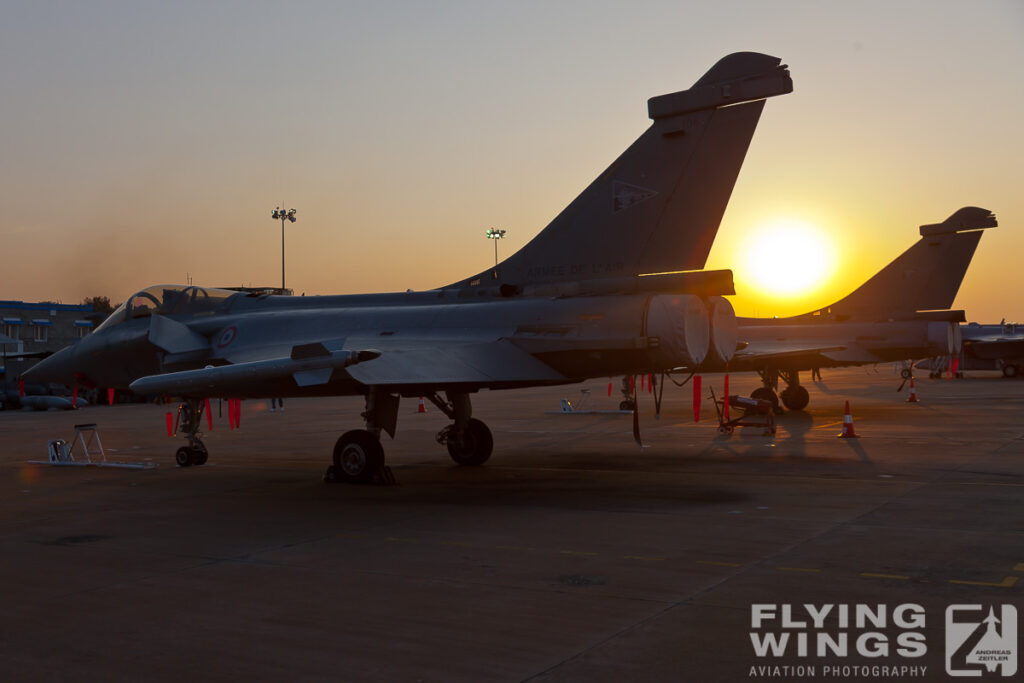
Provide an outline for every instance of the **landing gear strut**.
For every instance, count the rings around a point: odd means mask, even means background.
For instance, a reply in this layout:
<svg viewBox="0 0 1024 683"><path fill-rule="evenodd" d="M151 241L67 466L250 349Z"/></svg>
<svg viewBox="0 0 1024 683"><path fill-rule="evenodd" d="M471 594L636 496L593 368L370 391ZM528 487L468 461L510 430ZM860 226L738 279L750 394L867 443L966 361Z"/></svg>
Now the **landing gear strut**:
<svg viewBox="0 0 1024 683"><path fill-rule="evenodd" d="M176 463L181 467L197 466L205 464L208 459L208 452L201 440L199 430L204 410L205 400L188 398L179 406L178 411L179 429L186 434L188 441L188 446L181 446L176 453Z"/></svg>
<svg viewBox="0 0 1024 683"><path fill-rule="evenodd" d="M809 394L806 388L798 384L789 384L780 394L781 399L786 408L793 411L799 411L804 409L809 403Z"/></svg>
<svg viewBox="0 0 1024 683"><path fill-rule="evenodd" d="M767 386L763 386L756 389L751 393L751 397L757 399L772 402L773 412L780 414L781 410L779 407L779 398L775 391Z"/></svg>
<svg viewBox="0 0 1024 683"><path fill-rule="evenodd" d="M356 483L367 483L384 468L384 452L378 436L367 430L351 430L342 435L336 443L333 453L333 465L329 467L325 479L329 481L344 481Z"/></svg>
<svg viewBox="0 0 1024 683"><path fill-rule="evenodd" d="M488 427L481 421L471 417L472 409L469 394L454 392L446 392L447 401L442 400L436 393L427 397L447 416L453 420L452 424L445 427L436 436L438 443L446 445L450 456L458 464L464 466L478 466L487 461L493 452L493 437Z"/></svg>
<svg viewBox="0 0 1024 683"><path fill-rule="evenodd" d="M383 429L394 438L398 406L400 397L386 392L376 387L371 387L366 396L366 410L362 413L367 429L347 431L337 440L333 452L333 464L328 467L324 476L324 482L371 483L395 484L395 478L385 463L384 451L380 441L380 434Z"/></svg>
<svg viewBox="0 0 1024 683"><path fill-rule="evenodd" d="M622 377L621 384L621 392L623 399L619 405L619 409L623 411L633 411L635 406L634 388L631 382L632 377L627 375Z"/></svg>
<svg viewBox="0 0 1024 683"><path fill-rule="evenodd" d="M764 385L752 392L751 397L760 399L772 401L776 413L780 415L782 411L779 405L779 398L786 408L793 411L803 410L809 403L809 393L800 383L798 370L770 369L758 371ZM780 378L787 384L786 388L776 394Z"/></svg>
<svg viewBox="0 0 1024 683"><path fill-rule="evenodd" d="M366 423L366 429L348 431L339 438L334 447L332 465L328 467L324 477L325 482L365 483L370 482L393 484L395 480L385 461L380 435L382 430L394 437L400 397L378 387L370 387L366 399L366 410L361 414ZM473 418L469 393L448 391L443 399L435 392L423 394L453 422L438 433L437 441L446 446L452 459L460 465L471 466L480 465L487 461L493 451L493 438L490 431L482 421Z"/></svg>

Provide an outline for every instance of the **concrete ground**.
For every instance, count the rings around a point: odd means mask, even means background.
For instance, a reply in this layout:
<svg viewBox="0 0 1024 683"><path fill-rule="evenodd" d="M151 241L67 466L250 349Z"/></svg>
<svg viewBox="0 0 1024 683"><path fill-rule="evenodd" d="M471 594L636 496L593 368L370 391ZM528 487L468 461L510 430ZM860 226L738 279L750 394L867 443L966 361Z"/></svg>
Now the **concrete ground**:
<svg viewBox="0 0 1024 683"><path fill-rule="evenodd" d="M586 387L591 408L616 408L603 381L559 388L482 393L474 398L475 415L492 427L496 453L483 468L459 468L433 439L446 420L431 404L425 416L404 400L396 439L384 443L398 486L327 485L320 481L335 439L346 429L359 428L360 399L288 400L285 412L270 413L266 402L248 401L237 433L221 418L206 439L211 459L205 467L176 468L172 457L181 440L166 437L163 406L90 407L76 412L0 412L0 681L73 680L134 681L739 681L776 675L775 680L892 679L878 670L825 675L824 666L881 665L927 667L914 680L945 680L945 609L953 604L1013 605L1024 613L1024 382L982 373L962 381L919 381L920 403L908 405L890 366L824 372L824 381L812 384L809 410L781 416L774 438L753 427L719 436L706 400L701 423L693 424L690 387L666 389L661 420L655 420L649 395L640 404L644 449L633 444L629 415L548 415ZM924 656L909 659L895 654L896 626L850 630L850 656L803 656L757 657L750 638L752 604L792 604L797 615L805 604L917 604L926 611ZM48 439L69 439L80 422L96 422L111 460L159 463L151 470L64 468L26 463L44 457ZM893 643L887 657L867 658L854 652L854 638L878 630ZM836 439L848 398L860 440ZM745 394L756 386L754 377L735 375L731 386ZM796 664L817 667L812 675L781 669ZM721 388L721 376L707 376L703 384Z"/></svg>

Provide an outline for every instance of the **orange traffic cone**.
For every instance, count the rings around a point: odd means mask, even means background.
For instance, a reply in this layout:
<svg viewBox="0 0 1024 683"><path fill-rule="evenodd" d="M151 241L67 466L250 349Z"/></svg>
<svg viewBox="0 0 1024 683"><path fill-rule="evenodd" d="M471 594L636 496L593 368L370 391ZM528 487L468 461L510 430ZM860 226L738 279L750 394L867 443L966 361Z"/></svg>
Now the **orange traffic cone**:
<svg viewBox="0 0 1024 683"><path fill-rule="evenodd" d="M859 438L854 429L853 419L848 399L845 405L845 411L843 419L843 425L841 433L837 436L840 438Z"/></svg>
<svg viewBox="0 0 1024 683"><path fill-rule="evenodd" d="M417 413L426 413L424 397L420 396L418 404Z"/></svg>
<svg viewBox="0 0 1024 683"><path fill-rule="evenodd" d="M910 379L910 392L906 402L910 403L919 401L916 395L916 391L913 376Z"/></svg>

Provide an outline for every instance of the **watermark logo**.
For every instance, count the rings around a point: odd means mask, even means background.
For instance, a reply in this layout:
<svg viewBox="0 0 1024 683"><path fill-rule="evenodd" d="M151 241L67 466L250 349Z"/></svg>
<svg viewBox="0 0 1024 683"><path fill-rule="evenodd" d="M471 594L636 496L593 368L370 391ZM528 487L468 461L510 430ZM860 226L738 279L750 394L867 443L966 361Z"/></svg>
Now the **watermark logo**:
<svg viewBox="0 0 1024 683"><path fill-rule="evenodd" d="M1017 631L1018 617L1016 608L1011 605L950 605L946 610L946 672L952 677L979 677L986 673L998 673L1003 677L1014 676L1017 670Z"/></svg>
<svg viewBox="0 0 1024 683"><path fill-rule="evenodd" d="M884 679L926 678L929 667L920 659L928 653L925 631L927 615L923 606L913 603L904 603L891 608L884 604L755 604L751 606L750 640L756 660L749 668L748 677L790 680L821 677L833 679L861 678Z"/></svg>

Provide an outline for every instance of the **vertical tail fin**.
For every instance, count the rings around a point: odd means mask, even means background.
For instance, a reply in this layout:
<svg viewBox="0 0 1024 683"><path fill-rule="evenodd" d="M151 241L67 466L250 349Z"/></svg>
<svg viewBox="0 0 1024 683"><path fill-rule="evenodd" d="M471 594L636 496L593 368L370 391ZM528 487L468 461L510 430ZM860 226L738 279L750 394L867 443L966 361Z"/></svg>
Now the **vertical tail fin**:
<svg viewBox="0 0 1024 683"><path fill-rule="evenodd" d="M703 268L767 97L793 91L788 69L779 59L762 53L735 53L720 60L688 90L652 98L648 101L649 116L655 122L611 165L530 242L498 266L448 287L499 287L508 294L528 285Z"/></svg>
<svg viewBox="0 0 1024 683"><path fill-rule="evenodd" d="M941 223L920 226L921 238L913 245L854 292L828 307L827 312L837 316L883 318L908 315L918 311L944 310L951 308L984 229L997 226L996 218L990 211L976 207L963 207Z"/></svg>

